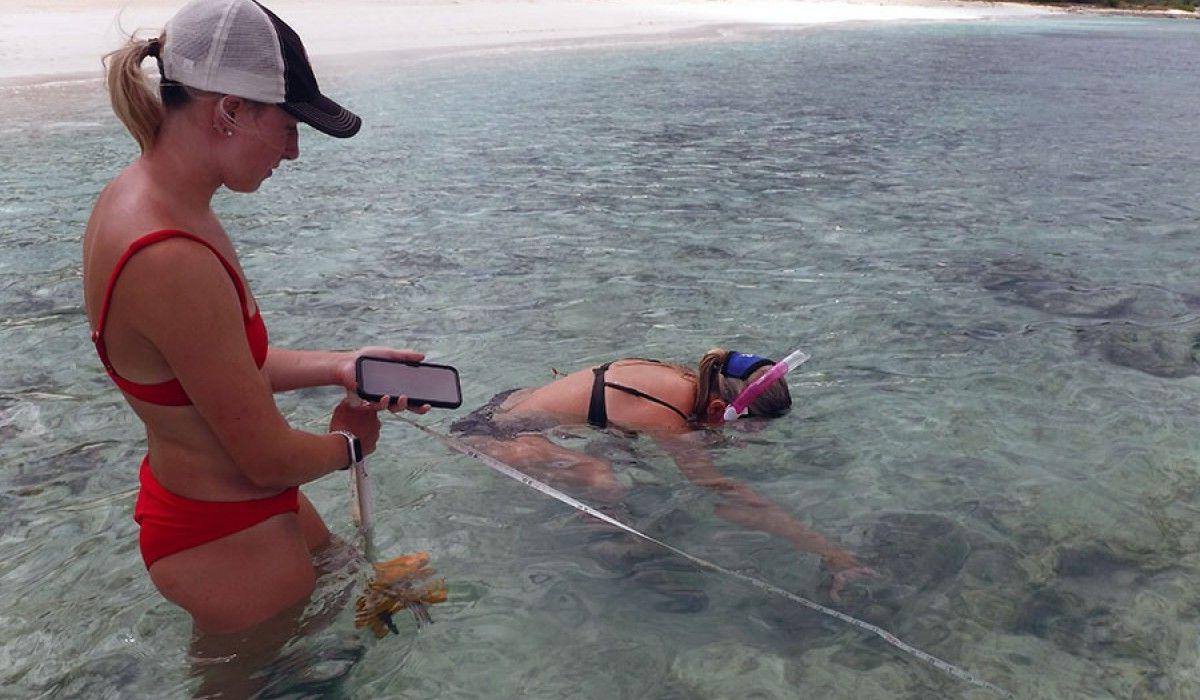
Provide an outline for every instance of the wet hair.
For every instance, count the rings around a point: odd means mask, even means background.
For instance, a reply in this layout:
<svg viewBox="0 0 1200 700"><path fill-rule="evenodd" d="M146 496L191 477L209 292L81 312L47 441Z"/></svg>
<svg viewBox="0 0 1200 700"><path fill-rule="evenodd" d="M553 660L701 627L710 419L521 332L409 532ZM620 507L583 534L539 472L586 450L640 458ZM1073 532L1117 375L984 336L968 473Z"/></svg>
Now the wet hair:
<svg viewBox="0 0 1200 700"><path fill-rule="evenodd" d="M714 348L706 353L700 360L697 373L697 389L692 413L698 418L704 418L709 400L714 396L730 404L750 382L762 373L768 371L770 366L759 368L745 380L725 376L721 371L725 364L731 351L720 348ZM755 417L774 418L786 414L790 409L792 402L785 378L780 378L755 399L748 407L748 414Z"/></svg>

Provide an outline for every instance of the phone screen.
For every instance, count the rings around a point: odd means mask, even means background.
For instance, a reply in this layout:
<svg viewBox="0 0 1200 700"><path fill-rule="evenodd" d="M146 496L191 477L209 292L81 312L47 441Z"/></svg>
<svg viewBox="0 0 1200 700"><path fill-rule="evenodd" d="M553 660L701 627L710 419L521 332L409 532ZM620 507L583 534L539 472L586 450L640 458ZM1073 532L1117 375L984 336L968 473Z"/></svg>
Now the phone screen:
<svg viewBox="0 0 1200 700"><path fill-rule="evenodd" d="M409 363L365 357L358 359L358 379L360 396L376 399L383 395L395 397L405 395L411 404L427 403L433 406L455 408L461 405L461 391L457 371L451 366L420 363Z"/></svg>

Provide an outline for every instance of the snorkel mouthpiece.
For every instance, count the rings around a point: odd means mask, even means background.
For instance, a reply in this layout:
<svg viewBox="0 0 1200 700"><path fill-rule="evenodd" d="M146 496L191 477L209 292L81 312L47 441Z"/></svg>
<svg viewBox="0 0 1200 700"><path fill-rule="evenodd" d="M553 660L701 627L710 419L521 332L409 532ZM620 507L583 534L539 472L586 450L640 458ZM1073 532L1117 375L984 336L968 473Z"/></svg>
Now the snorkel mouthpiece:
<svg viewBox="0 0 1200 700"><path fill-rule="evenodd" d="M735 420L746 413L750 404L756 399L770 386L789 371L798 367L811 358L811 355L802 350L797 349L744 388L741 392L725 410L723 420L727 422Z"/></svg>

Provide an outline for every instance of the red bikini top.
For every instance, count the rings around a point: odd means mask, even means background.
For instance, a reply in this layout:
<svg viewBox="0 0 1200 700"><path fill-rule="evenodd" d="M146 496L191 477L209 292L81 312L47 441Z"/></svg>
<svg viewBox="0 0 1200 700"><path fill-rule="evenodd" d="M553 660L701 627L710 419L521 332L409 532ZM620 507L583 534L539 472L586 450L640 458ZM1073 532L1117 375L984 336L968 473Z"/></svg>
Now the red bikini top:
<svg viewBox="0 0 1200 700"><path fill-rule="evenodd" d="M103 336L113 291L118 278L127 262L137 253L147 247L161 241L178 237L186 238L205 246L218 258L230 276L238 294L248 342L256 365L261 369L266 360L269 344L267 331L259 309L251 318L246 315L246 294L237 272L223 256L209 243L190 233L178 230L159 230L136 239L126 250L114 268L107 286L96 329L91 336L99 356L108 374L121 390L136 398L149 403L167 406L188 406L192 403L177 378L154 384L139 384L120 377L116 372L108 357Z"/></svg>

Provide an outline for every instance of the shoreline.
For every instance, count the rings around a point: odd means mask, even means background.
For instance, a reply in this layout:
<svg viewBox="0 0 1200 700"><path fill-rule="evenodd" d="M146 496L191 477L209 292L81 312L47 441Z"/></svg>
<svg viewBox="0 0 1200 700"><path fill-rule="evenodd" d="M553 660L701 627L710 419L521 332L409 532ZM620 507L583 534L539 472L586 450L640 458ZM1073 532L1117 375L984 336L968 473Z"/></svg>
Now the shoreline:
<svg viewBox="0 0 1200 700"><path fill-rule="evenodd" d="M385 55L419 59L523 51L703 41L778 29L800 29L822 25L922 21L976 21L1059 15L1129 16L1194 19L1200 15L1176 10L1139 10L1100 8L1088 5L1050 5L1016 2L982 2L978 0L655 0L417 0L400 3L387 0L349 0L333 6L314 0L275 0L269 4L299 32L316 63ZM100 56L119 46L128 30L147 36L165 23L183 0L36 0L31 4L0 0L0 14L9 21L0 24L0 87L6 90L86 82L102 78ZM52 58L46 58L46 46L56 47Z"/></svg>
<svg viewBox="0 0 1200 700"><path fill-rule="evenodd" d="M1139 17L1187 20L1195 20L1200 19L1200 12L1188 12L1176 9L1146 8L1148 9L1098 7L1091 5L1071 4L1069 5L1054 5L1048 7L1059 7L1068 14L1102 16Z"/></svg>
<svg viewBox="0 0 1200 700"><path fill-rule="evenodd" d="M346 0L335 5L313 0L274 0L268 4L302 36L314 61L360 54L411 54L415 57L480 52L622 43L695 41L723 28L797 28L836 23L867 22L975 20L1063 14L1061 9L1023 4L951 0L414 0ZM119 46L130 31L146 37L161 28L184 0L0 0L0 82L0 87L13 88L101 77L101 56Z"/></svg>
<svg viewBox="0 0 1200 700"><path fill-rule="evenodd" d="M1175 19L1200 19L1200 9L1191 12L1163 5L1152 7L1137 7L1133 6L1111 7L1103 6L1081 2L1059 2L1032 0L1005 0L1005 2L1024 4L1035 7L1054 9L1066 14L1083 15L1139 17Z"/></svg>

